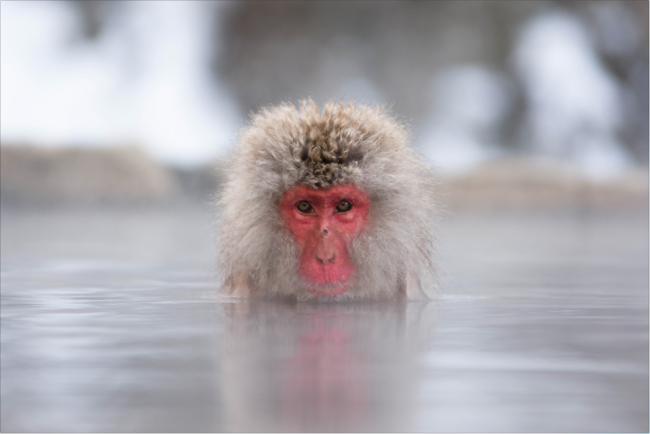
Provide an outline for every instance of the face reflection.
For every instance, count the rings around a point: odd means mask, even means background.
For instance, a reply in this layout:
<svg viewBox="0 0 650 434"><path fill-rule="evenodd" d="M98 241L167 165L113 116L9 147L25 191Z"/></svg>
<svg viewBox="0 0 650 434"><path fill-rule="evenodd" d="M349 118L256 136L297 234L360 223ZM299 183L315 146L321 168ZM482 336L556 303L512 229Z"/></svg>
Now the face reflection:
<svg viewBox="0 0 650 434"><path fill-rule="evenodd" d="M415 390L412 347L403 338L418 334L407 331L407 318L422 320L421 304L377 303L296 302L252 301L223 303L224 332L219 344L220 372L217 385L222 394L223 410L223 431L238 432L325 432L392 431L409 426ZM407 306L416 310L407 315Z"/></svg>
<svg viewBox="0 0 650 434"><path fill-rule="evenodd" d="M281 391L281 405L283 424L289 429L303 429L309 426L330 425L336 427L336 421L341 421L344 427L363 419L366 409L366 388L361 358L353 351L352 340L348 329L349 319L345 313L327 313L310 318L308 330L299 337L295 354L286 364L284 376L286 382Z"/></svg>

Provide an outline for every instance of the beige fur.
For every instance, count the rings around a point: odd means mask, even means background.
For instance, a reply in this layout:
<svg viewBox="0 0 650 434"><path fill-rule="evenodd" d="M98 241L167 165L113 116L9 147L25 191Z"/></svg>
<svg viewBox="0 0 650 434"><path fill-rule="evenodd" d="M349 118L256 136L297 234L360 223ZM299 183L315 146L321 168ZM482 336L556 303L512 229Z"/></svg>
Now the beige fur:
<svg viewBox="0 0 650 434"><path fill-rule="evenodd" d="M337 297L342 299L397 298L405 296L415 298L431 294L436 285L436 273L433 259L434 225L438 210L435 193L437 182L428 168L409 147L410 137L406 128L382 109L360 105L329 102L321 112L311 100L301 102L300 110L288 103L263 109L252 118L251 125L243 130L228 169L227 181L219 202L221 217L219 222L220 258L223 293L246 296L287 296L302 299L313 298L298 275L298 247L281 219L279 204L282 193L299 184L320 188L349 183L357 185L367 193L371 201L368 225L349 246L356 271L345 294Z"/></svg>

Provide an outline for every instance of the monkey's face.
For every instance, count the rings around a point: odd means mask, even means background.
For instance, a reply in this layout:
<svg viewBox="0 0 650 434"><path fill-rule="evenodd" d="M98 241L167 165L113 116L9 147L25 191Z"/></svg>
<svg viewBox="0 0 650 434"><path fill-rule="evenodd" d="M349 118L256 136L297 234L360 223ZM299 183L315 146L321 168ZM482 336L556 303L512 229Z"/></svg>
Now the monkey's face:
<svg viewBox="0 0 650 434"><path fill-rule="evenodd" d="M283 218L289 230L293 235L300 248L300 257L299 272L301 277L307 284L308 290L313 294L319 296L325 295L329 296L340 295L347 291L347 284L355 272L349 253L349 247L352 241L363 229L367 224L370 200L363 190L353 185L338 185L325 189L313 189L306 186L298 186L284 193L280 204Z"/></svg>

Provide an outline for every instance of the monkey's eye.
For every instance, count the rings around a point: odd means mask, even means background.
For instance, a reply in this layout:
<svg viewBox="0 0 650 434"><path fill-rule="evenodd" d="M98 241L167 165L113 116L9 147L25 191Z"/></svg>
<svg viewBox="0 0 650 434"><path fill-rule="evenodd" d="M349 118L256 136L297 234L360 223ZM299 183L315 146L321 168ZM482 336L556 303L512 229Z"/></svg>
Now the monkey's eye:
<svg viewBox="0 0 650 434"><path fill-rule="evenodd" d="M296 206L296 207L300 212L305 213L311 213L313 209L309 202L305 201L300 201Z"/></svg>
<svg viewBox="0 0 650 434"><path fill-rule="evenodd" d="M344 200L344 201L339 202L336 207L336 210L339 212L345 212L349 211L352 207L352 204L349 202Z"/></svg>

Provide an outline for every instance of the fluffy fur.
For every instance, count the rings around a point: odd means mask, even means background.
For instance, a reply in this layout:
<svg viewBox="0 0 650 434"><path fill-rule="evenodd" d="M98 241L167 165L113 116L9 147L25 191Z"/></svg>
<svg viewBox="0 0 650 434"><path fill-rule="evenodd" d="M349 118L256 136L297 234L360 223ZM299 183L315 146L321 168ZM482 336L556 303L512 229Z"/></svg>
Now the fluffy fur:
<svg viewBox="0 0 650 434"><path fill-rule="evenodd" d="M362 105L328 102L321 113L313 100L301 101L301 109L286 103L263 109L252 118L251 125L242 131L233 157L228 166L227 181L219 202L221 217L219 224L220 256L223 293L235 295L286 296L301 299L313 298L298 275L299 252L295 242L282 221L279 204L282 193L301 183L318 189L340 184L355 184L367 193L371 201L368 225L355 239L349 247L356 271L350 282L347 292L337 298L369 299L410 297L415 298L430 295L436 285L436 273L433 258L434 233L433 226L438 208L435 195L437 182L427 167L409 147L410 137L406 128L383 110Z"/></svg>

